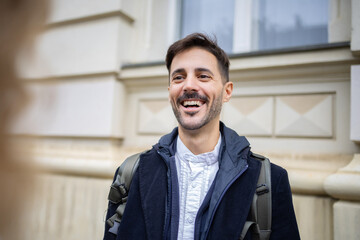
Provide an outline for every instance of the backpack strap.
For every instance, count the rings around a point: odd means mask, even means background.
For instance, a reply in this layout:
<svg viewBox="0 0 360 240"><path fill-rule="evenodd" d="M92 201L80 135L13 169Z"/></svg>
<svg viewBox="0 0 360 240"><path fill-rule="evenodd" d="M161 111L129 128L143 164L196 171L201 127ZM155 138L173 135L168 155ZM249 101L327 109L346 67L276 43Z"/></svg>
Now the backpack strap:
<svg viewBox="0 0 360 240"><path fill-rule="evenodd" d="M108 197L109 202L115 204L119 204L114 215L109 218L106 222L111 227L108 231L114 234L117 235L117 231L121 221L125 208L127 200L129 190L132 178L138 167L140 156L143 152L127 157L118 169L117 174L115 181L111 185Z"/></svg>
<svg viewBox="0 0 360 240"><path fill-rule="evenodd" d="M253 199L249 214L248 221L246 221L240 237L240 240L244 239L247 232L250 228L252 232L252 239L257 240L267 240L270 238L271 230L272 210L272 206L271 201L272 201L271 194L271 165L269 159L263 156L253 153L252 154L253 157L261 162L261 168L257 184L257 188L255 193Z"/></svg>

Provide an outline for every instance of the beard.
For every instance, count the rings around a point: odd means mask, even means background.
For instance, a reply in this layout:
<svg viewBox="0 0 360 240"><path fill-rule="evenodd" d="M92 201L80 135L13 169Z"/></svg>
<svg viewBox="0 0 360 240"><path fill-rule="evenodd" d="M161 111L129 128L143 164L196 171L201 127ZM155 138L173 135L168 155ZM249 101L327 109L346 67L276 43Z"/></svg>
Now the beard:
<svg viewBox="0 0 360 240"><path fill-rule="evenodd" d="M222 103L223 93L216 98L209 107L209 101L207 97L200 95L196 92L192 93L185 93L177 99L176 103L173 101L171 101L172 108L175 116L178 122L181 127L187 130L196 130L201 128L210 122L217 117L221 113L222 107ZM193 121L188 122L184 119L185 117L180 113L179 107L182 101L188 99L192 99L190 98L202 99L207 106L207 109L205 114L202 118L198 120L194 119ZM195 112L193 113L182 113L190 117L195 117L199 112Z"/></svg>

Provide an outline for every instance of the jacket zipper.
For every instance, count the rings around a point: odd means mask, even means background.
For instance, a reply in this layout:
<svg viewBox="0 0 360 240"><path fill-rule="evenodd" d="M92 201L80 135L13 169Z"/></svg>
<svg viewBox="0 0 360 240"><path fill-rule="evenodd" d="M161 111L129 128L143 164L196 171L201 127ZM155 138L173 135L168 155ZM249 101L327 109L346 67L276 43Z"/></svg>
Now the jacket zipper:
<svg viewBox="0 0 360 240"><path fill-rule="evenodd" d="M218 207L224 195L232 184L248 169L248 165L247 163L243 170L236 175L229 183L225 188L216 204L214 209L211 214L211 216L209 222L208 229L206 231L205 238L203 239L206 239L209 231L208 230L211 225L213 219L215 214L216 210Z"/></svg>

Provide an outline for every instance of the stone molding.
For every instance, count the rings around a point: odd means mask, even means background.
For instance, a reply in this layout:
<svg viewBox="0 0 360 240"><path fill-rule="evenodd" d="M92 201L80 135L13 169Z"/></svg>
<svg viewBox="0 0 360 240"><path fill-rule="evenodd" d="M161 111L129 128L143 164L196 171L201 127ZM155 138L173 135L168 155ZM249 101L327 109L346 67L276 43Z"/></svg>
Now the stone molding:
<svg viewBox="0 0 360 240"><path fill-rule="evenodd" d="M23 151L21 156L33 156L35 162L41 171L63 175L70 175L102 178L111 179L116 169L128 156L146 149L146 148L123 147L117 139L71 139L51 138L26 139L26 141L20 141ZM357 200L360 199L360 173L360 154L356 154L352 160L352 155L295 154L260 152L263 155L267 156L272 162L281 166L287 169L292 188L293 193L297 194L314 195L329 195L336 198ZM16 140L23 140L19 138Z"/></svg>
<svg viewBox="0 0 360 240"><path fill-rule="evenodd" d="M114 11L103 13L96 14L87 16L70 19L63 20L49 23L46 27L48 28L48 29L67 25L76 24L89 21L92 21L104 18L115 17L119 17L126 22L130 24L134 22L135 20L134 18L125 12L120 10L114 10Z"/></svg>
<svg viewBox="0 0 360 240"><path fill-rule="evenodd" d="M48 20L48 26L52 27L59 24L70 24L74 22L87 21L93 19L97 19L114 15L120 16L127 21L131 22L135 21L136 17L136 9L137 1L132 1L114 0L106 1L96 0L90 2L86 0L64 0L62 1L53 1L51 5L51 13Z"/></svg>
<svg viewBox="0 0 360 240"><path fill-rule="evenodd" d="M324 186L326 193L335 198L343 200L347 200L360 201L360 154L355 154L352 160L349 164L342 168L341 168L335 173L327 177L324 182Z"/></svg>
<svg viewBox="0 0 360 240"><path fill-rule="evenodd" d="M340 47L308 52L304 52L284 53L271 55L257 56L251 56L232 58L230 68L230 79L234 82L245 82L257 79L298 82L304 83L304 79L311 77L310 82L323 82L342 81L350 79L349 67L353 64L360 63L360 59L353 56L349 47ZM168 82L168 73L164 63L159 63L154 65L145 65L122 68L118 77L129 89L148 86L162 86L166 87Z"/></svg>
<svg viewBox="0 0 360 240"><path fill-rule="evenodd" d="M111 179L116 169L128 156L146 150L143 148L127 148L121 147L121 140L113 138L102 138L62 137L44 137L18 136L13 139L14 146L18 148L18 160L28 162L33 161L37 169L41 172L66 175Z"/></svg>
<svg viewBox="0 0 360 240"><path fill-rule="evenodd" d="M351 161L352 155L341 155L309 154L305 155L287 154L280 154L264 153L272 162L281 166L287 169L293 193L299 194L322 195L328 195L324 188L324 182L327 177L334 173L346 165Z"/></svg>

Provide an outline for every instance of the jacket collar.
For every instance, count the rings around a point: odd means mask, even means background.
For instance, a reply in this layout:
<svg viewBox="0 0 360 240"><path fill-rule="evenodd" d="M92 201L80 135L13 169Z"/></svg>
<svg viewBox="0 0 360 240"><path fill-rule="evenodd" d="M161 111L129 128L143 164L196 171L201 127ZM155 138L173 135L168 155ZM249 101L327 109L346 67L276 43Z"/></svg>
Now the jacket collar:
<svg viewBox="0 0 360 240"><path fill-rule="evenodd" d="M157 144L152 147L158 152L158 153L164 157L166 157L163 159L169 159L170 157L175 155L176 149L176 145L178 133L178 127L177 127L173 129L172 132L166 135L162 136Z"/></svg>
<svg viewBox="0 0 360 240"><path fill-rule="evenodd" d="M222 147L220 151L222 151L219 153L224 153L224 149L228 155L233 163L234 163L235 165L239 158L246 159L248 154L248 151L243 151L248 148L250 144L244 136L240 136L233 130L225 126L224 122L220 122L220 130L222 133L223 138L222 141ZM221 161L222 157L222 156L218 157Z"/></svg>
<svg viewBox="0 0 360 240"><path fill-rule="evenodd" d="M250 144L245 137L239 135L233 130L225 126L224 122L220 122L220 130L222 134L222 141L220 149L219 160L221 161L224 150L226 150L227 154L235 165L238 160L240 158L247 158L248 151L242 151L247 148L248 148ZM175 127L172 132L160 138L159 142L154 147L161 152L169 157L174 155L176 151L176 141L178 134L178 127Z"/></svg>
<svg viewBox="0 0 360 240"><path fill-rule="evenodd" d="M209 196L205 202L203 202L202 206L208 206L207 210L208 214L204 215L204 226L201 227L203 231L196 227L197 237L200 232L204 233L201 238L206 238L215 212L225 193L230 186L248 167L247 161L250 151L249 143L245 137L239 135L234 131L227 127L220 121L220 129L222 136L222 140L219 153L219 170L213 183L212 190L208 192ZM168 167L170 166L170 158L175 155L178 132L177 126L172 132L162 137L156 145L154 145L154 149L161 155Z"/></svg>

